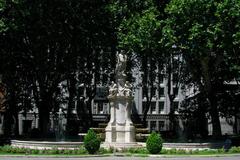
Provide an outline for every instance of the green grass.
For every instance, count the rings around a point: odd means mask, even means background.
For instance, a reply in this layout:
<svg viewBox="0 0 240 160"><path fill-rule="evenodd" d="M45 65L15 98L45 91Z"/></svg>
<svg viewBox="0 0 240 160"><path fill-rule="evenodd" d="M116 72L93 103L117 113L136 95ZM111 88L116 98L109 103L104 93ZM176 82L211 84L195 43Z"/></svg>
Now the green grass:
<svg viewBox="0 0 240 160"><path fill-rule="evenodd" d="M79 146L79 148L78 149L70 150L60 150L56 148L51 149L47 150L48 149L39 150L35 149L19 148L7 145L5 146L0 147L0 155L42 155L63 156L87 156L89 155L85 148L83 146ZM169 149L170 150L164 149L162 149L159 155L172 155L176 156L187 155L219 155L240 154L240 147L233 147L227 151L223 149L219 149L211 150L212 149L197 150ZM120 150L113 150L112 148L108 149L100 148L96 155L110 155L117 152L125 156L133 156L131 155L137 156L144 157L149 155L150 154L146 148L132 148Z"/></svg>

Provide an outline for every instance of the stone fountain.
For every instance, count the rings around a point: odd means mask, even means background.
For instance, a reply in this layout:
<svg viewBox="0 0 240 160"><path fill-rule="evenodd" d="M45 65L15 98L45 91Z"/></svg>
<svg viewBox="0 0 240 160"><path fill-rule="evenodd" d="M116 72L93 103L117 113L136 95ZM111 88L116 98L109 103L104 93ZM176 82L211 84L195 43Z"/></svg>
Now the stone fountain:
<svg viewBox="0 0 240 160"><path fill-rule="evenodd" d="M116 82L112 82L111 86L109 88L109 94L108 98L110 103L110 120L105 130L105 141L103 145L103 147L110 148L108 147L119 148L126 148L140 146L136 143L135 136L135 128L131 119L131 110L133 98L132 93L132 88L131 84L127 81L126 80L126 73L125 75L127 56L121 53L117 53L117 63L115 73L116 71Z"/></svg>

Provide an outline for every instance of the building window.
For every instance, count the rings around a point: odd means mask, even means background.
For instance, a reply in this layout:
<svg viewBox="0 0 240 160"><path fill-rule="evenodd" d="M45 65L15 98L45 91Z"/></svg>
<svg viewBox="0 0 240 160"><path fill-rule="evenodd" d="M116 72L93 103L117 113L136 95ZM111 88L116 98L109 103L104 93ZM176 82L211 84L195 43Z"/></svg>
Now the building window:
<svg viewBox="0 0 240 160"><path fill-rule="evenodd" d="M165 122L163 121L159 121L159 131L165 130L164 129Z"/></svg>
<svg viewBox="0 0 240 160"><path fill-rule="evenodd" d="M100 103L99 101L98 106L98 114L103 114L103 103Z"/></svg>
<svg viewBox="0 0 240 160"><path fill-rule="evenodd" d="M159 102L159 113L163 112L164 108L164 102Z"/></svg>
<svg viewBox="0 0 240 160"><path fill-rule="evenodd" d="M156 131L156 121L150 121L150 131Z"/></svg>
<svg viewBox="0 0 240 160"><path fill-rule="evenodd" d="M103 110L104 115L105 114L109 114L108 107L108 103L103 103L103 107L104 105Z"/></svg>
<svg viewBox="0 0 240 160"><path fill-rule="evenodd" d="M107 97L108 91L106 87L97 87L96 91L97 97L102 98L103 98Z"/></svg>
<svg viewBox="0 0 240 160"><path fill-rule="evenodd" d="M97 103L94 103L93 109L93 113L96 114L97 114L97 107L98 107Z"/></svg>
<svg viewBox="0 0 240 160"><path fill-rule="evenodd" d="M179 103L180 102L176 101L172 103L175 103L173 104L174 108L174 110L178 110L179 104Z"/></svg>
<svg viewBox="0 0 240 160"><path fill-rule="evenodd" d="M159 97L164 97L164 89L165 88L161 87L159 89Z"/></svg>
<svg viewBox="0 0 240 160"><path fill-rule="evenodd" d="M151 107L150 105L151 109L150 113L151 111L151 114L156 114L157 113L156 110L156 103L155 102L151 102Z"/></svg>

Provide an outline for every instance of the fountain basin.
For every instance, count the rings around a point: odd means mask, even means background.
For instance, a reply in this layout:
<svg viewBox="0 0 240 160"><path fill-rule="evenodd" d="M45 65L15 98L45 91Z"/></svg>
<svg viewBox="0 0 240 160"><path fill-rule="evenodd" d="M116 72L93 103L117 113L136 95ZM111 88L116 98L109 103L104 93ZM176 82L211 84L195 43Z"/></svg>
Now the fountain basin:
<svg viewBox="0 0 240 160"><path fill-rule="evenodd" d="M73 142L61 141L57 142L51 141L29 141L15 140L11 140L11 146L21 148L39 149L41 150L46 149L77 149L82 145L83 145L83 142Z"/></svg>

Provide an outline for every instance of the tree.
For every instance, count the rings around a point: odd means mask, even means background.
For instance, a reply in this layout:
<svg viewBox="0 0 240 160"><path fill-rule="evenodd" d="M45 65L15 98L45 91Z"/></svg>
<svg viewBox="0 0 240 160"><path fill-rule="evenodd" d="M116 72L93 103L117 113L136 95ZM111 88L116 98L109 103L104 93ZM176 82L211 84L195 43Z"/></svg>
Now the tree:
<svg viewBox="0 0 240 160"><path fill-rule="evenodd" d="M1 31L1 52L4 62L3 78L5 82L11 83L14 85L6 84L10 89L7 91L16 91L14 86L20 86L20 93L14 96L19 99L21 93L25 93L24 101L28 96L32 98L39 111L39 125L43 135L47 135L50 112L54 114L58 111L60 102L58 98L59 92L59 84L64 81L68 81L70 94L69 100L69 107L73 104L74 96L76 96L78 88L75 84L83 84L86 88L87 92L85 99L85 106L87 111L84 113L91 114L91 109L90 104L95 95L96 86L99 82L98 78L100 74L99 65L103 69L108 71L112 69L113 62L107 65L113 55L114 48L111 29L108 18L105 17L109 14L105 11L106 1L80 1L78 2L69 0L51 1L31 1L26 0L22 1L7 1L10 5L4 10L3 18L4 26L9 29ZM26 104L20 103L21 107L26 107ZM20 104L15 99L13 103ZM14 75L17 78L9 78ZM18 85L17 81L24 85ZM29 110L33 105L31 106L25 110ZM91 121L91 116L87 118ZM104 61L105 58L109 61ZM95 79L94 83L91 82Z"/></svg>
<svg viewBox="0 0 240 160"><path fill-rule="evenodd" d="M119 50L124 50L128 54L138 59L140 63L136 63L131 66L135 67L140 68L141 75L142 81L140 85L143 90L143 97L146 97L146 103L144 104L143 115L143 122L146 123L147 114L151 106L151 102L153 97L157 89L157 85L155 83L158 76L162 69L161 53L157 44L158 40L160 24L158 20L160 14L158 10L157 5L154 1L150 0L142 2L140 1L130 1L116 1L111 7L113 13L118 21L117 26L116 24L117 32L118 46Z"/></svg>
<svg viewBox="0 0 240 160"><path fill-rule="evenodd" d="M179 51L183 53L183 60L186 64L185 69L185 84L197 86L199 92L205 95L205 100L207 103L207 112L210 114L213 128L213 136L218 138L221 134L221 128L219 118L220 105L218 104L219 100L217 94L224 92L223 87L225 81L234 79L231 77L226 77L232 73L229 67L234 65L229 65L229 58L233 58L233 52L229 50L227 46L229 45L240 48L231 41L227 41L227 37L224 36L223 32L228 33L225 29L221 29L221 24L226 24L228 23L221 21L222 15L218 17L219 7L226 3L230 5L230 1L218 2L202 0L199 1L195 0L172 0L166 10L168 17L165 22L166 24L164 29L164 33L168 33L169 41L169 45L175 45L178 47ZM237 1L231 3L236 17L238 14L237 7L233 7L234 5L239 6ZM232 38L235 35L237 30L232 30L230 34ZM230 14L228 18L231 18ZM237 63L232 62L236 65Z"/></svg>
<svg viewBox="0 0 240 160"><path fill-rule="evenodd" d="M239 43L240 45L240 33L239 26L240 22L239 17L240 17L239 13L240 5L239 1L233 0L234 1L225 0L221 3L218 3L217 6L216 16L218 20L218 28L220 33L219 36L219 47L225 52L224 57L225 61L225 72L224 79L226 79L224 90L224 92L219 95L220 102L221 108L220 107L221 115L228 118L233 116L235 118L234 122L234 127L235 133L237 133L238 117L239 119L238 113L240 112L239 99L239 76L240 68L239 66L240 58L239 54L240 50ZM235 85L231 85L231 83L234 84Z"/></svg>

